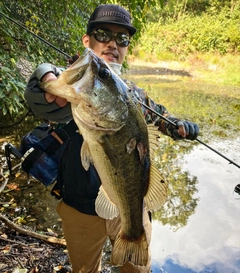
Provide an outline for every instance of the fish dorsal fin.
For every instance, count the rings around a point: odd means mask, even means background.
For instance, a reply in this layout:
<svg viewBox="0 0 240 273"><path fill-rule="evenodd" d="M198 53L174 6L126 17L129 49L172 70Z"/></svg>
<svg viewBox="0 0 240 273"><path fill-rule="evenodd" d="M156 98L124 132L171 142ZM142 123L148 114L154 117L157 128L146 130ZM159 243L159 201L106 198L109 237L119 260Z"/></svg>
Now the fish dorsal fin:
<svg viewBox="0 0 240 273"><path fill-rule="evenodd" d="M147 125L148 133L149 143L150 153L150 157L153 161L155 153L155 152L159 146L160 130L159 132L158 127L153 125L153 123Z"/></svg>
<svg viewBox="0 0 240 273"><path fill-rule="evenodd" d="M87 141L84 140L82 144L81 151L81 161L83 166L86 171L89 169L90 165L90 163L94 163L92 161L92 159L89 147Z"/></svg>
<svg viewBox="0 0 240 273"><path fill-rule="evenodd" d="M105 219L112 219L118 216L119 212L117 206L110 200L102 186L100 186L100 191L99 189L98 195L95 202L95 209L97 214L101 217Z"/></svg>
<svg viewBox="0 0 240 273"><path fill-rule="evenodd" d="M146 204L147 209L150 211L155 211L161 208L165 202L167 198L167 194L168 184L166 180L160 172L155 166L151 165L150 172L150 180L148 190L144 198L144 200Z"/></svg>

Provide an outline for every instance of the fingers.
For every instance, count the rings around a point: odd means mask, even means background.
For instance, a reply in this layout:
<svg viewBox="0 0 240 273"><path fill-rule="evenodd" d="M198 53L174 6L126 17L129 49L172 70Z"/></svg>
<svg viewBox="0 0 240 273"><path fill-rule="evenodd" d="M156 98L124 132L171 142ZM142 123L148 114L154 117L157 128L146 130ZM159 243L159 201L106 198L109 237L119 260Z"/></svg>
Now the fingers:
<svg viewBox="0 0 240 273"><path fill-rule="evenodd" d="M45 95L45 98L48 103L52 103L54 100L55 102L56 96L49 93L45 92L44 97Z"/></svg>
<svg viewBox="0 0 240 273"><path fill-rule="evenodd" d="M199 132L199 128L197 124L191 122L185 121L184 122L184 126L186 133L186 137L184 138L191 140L195 140L197 137Z"/></svg>
<svg viewBox="0 0 240 273"><path fill-rule="evenodd" d="M63 107L69 102L65 99L60 97L58 97L49 93L45 92L45 98L48 103L51 103L55 101L55 102L59 107ZM55 80L58 78L51 72L48 72L50 73L46 73L42 78L41 81L44 82Z"/></svg>
<svg viewBox="0 0 240 273"><path fill-rule="evenodd" d="M43 82L45 82L57 79L57 77L51 72L47 73L41 78L42 83ZM45 93L45 98L48 103L52 103L54 100L55 102L56 96L49 93Z"/></svg>
<svg viewBox="0 0 240 273"><path fill-rule="evenodd" d="M51 72L47 73L41 78L42 83L43 82L47 82L48 81L55 80L58 78Z"/></svg>
<svg viewBox="0 0 240 273"><path fill-rule="evenodd" d="M63 107L69 102L65 99L60 97L56 97L55 102L59 107Z"/></svg>
<svg viewBox="0 0 240 273"><path fill-rule="evenodd" d="M177 131L179 135L183 138L186 138L188 134L188 131L186 130L184 125L181 125L179 126Z"/></svg>
<svg viewBox="0 0 240 273"><path fill-rule="evenodd" d="M191 122L185 121L178 121L177 123L178 129L174 130L173 131L173 138L176 139L184 139L195 140L197 137L199 132L199 128L197 124Z"/></svg>
<svg viewBox="0 0 240 273"><path fill-rule="evenodd" d="M63 107L69 102L66 99L59 97L56 96L46 92L45 93L44 95L46 100L49 103L51 103L55 101L55 102L59 107Z"/></svg>

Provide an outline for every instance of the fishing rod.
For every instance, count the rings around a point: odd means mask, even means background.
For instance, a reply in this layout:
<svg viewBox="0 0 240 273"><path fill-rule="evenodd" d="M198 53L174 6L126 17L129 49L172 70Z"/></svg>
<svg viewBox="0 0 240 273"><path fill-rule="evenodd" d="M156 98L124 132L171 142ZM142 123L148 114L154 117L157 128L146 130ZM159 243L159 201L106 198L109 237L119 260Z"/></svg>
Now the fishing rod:
<svg viewBox="0 0 240 273"><path fill-rule="evenodd" d="M240 165L239 165L235 162L219 152L207 144L197 138L195 140L197 141L208 148L209 149L216 153L226 160L231 164L235 165L236 167L240 168ZM150 107L138 100L137 100L139 103L147 109L169 123L175 126L176 128L177 126L177 124L170 120L166 117L157 112Z"/></svg>
<svg viewBox="0 0 240 273"><path fill-rule="evenodd" d="M64 55L70 59L71 57L71 56L59 49L47 41L42 38L31 31L29 30L21 24L17 22L11 18L5 15L1 12L0 11L0 15L1 15L10 21L14 23L22 28L40 40L54 49ZM195 140L197 141L220 156L226 160L231 164L235 165L236 167L240 168L240 165L239 165L235 162L227 157L210 146L199 139L197 137ZM164 120L173 125L177 128L177 124L167 118L154 110L145 104L138 100L137 100L141 105L155 114Z"/></svg>
<svg viewBox="0 0 240 273"><path fill-rule="evenodd" d="M12 22L18 26L22 28L43 42L57 51L65 56L69 59L72 57L66 53L53 45L44 39L28 29L23 25L20 23L19 23L11 18L4 14L0 11L0 15Z"/></svg>

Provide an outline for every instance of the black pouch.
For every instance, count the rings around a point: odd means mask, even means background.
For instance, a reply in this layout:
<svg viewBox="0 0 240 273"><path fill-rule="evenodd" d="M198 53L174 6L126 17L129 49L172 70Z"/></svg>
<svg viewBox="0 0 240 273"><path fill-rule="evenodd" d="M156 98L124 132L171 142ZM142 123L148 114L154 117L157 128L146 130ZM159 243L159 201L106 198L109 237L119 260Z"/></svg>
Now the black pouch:
<svg viewBox="0 0 240 273"><path fill-rule="evenodd" d="M47 124L42 124L38 127L37 127L31 132L24 136L21 142L20 152L23 154L22 161L22 170L28 173L41 182L46 186L48 186L56 180L58 172L58 166L60 159L69 139L67 132L63 128L59 128L54 130Z"/></svg>
<svg viewBox="0 0 240 273"><path fill-rule="evenodd" d="M13 154L22 161L21 166L22 170L29 174L42 183L46 186L50 185L57 179L58 171L58 167L61 157L66 146L70 138L67 132L69 128L77 128L70 125L74 122L72 121L63 127L55 129L50 125L46 123L43 123L27 134L21 139L20 149L18 150L13 146L10 143L5 146L5 151L8 162L10 159L9 153Z"/></svg>

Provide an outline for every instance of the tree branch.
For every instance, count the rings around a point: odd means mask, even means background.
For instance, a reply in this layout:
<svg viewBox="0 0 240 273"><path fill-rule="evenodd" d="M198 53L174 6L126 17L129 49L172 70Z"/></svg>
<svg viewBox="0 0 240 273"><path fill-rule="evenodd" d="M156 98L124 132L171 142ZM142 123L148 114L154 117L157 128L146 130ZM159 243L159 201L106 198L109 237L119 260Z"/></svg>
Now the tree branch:
<svg viewBox="0 0 240 273"><path fill-rule="evenodd" d="M28 230L21 227L10 220L7 217L0 213L0 221L4 222L8 227L13 229L22 234L36 238L47 242L52 243L64 245L66 245L66 243L65 239L58 238L50 236L40 234L33 231ZM0 193L3 191L8 182L8 178L5 177L3 173L1 167L0 169L0 181L3 181L1 186L0 187Z"/></svg>
<svg viewBox="0 0 240 273"><path fill-rule="evenodd" d="M0 213L0 220L2 220L8 227L13 229L22 234L36 238L47 242L52 243L64 245L66 245L66 243L65 239L58 238L50 236L40 234L33 231L28 230L21 227L16 224L7 218L7 217Z"/></svg>

